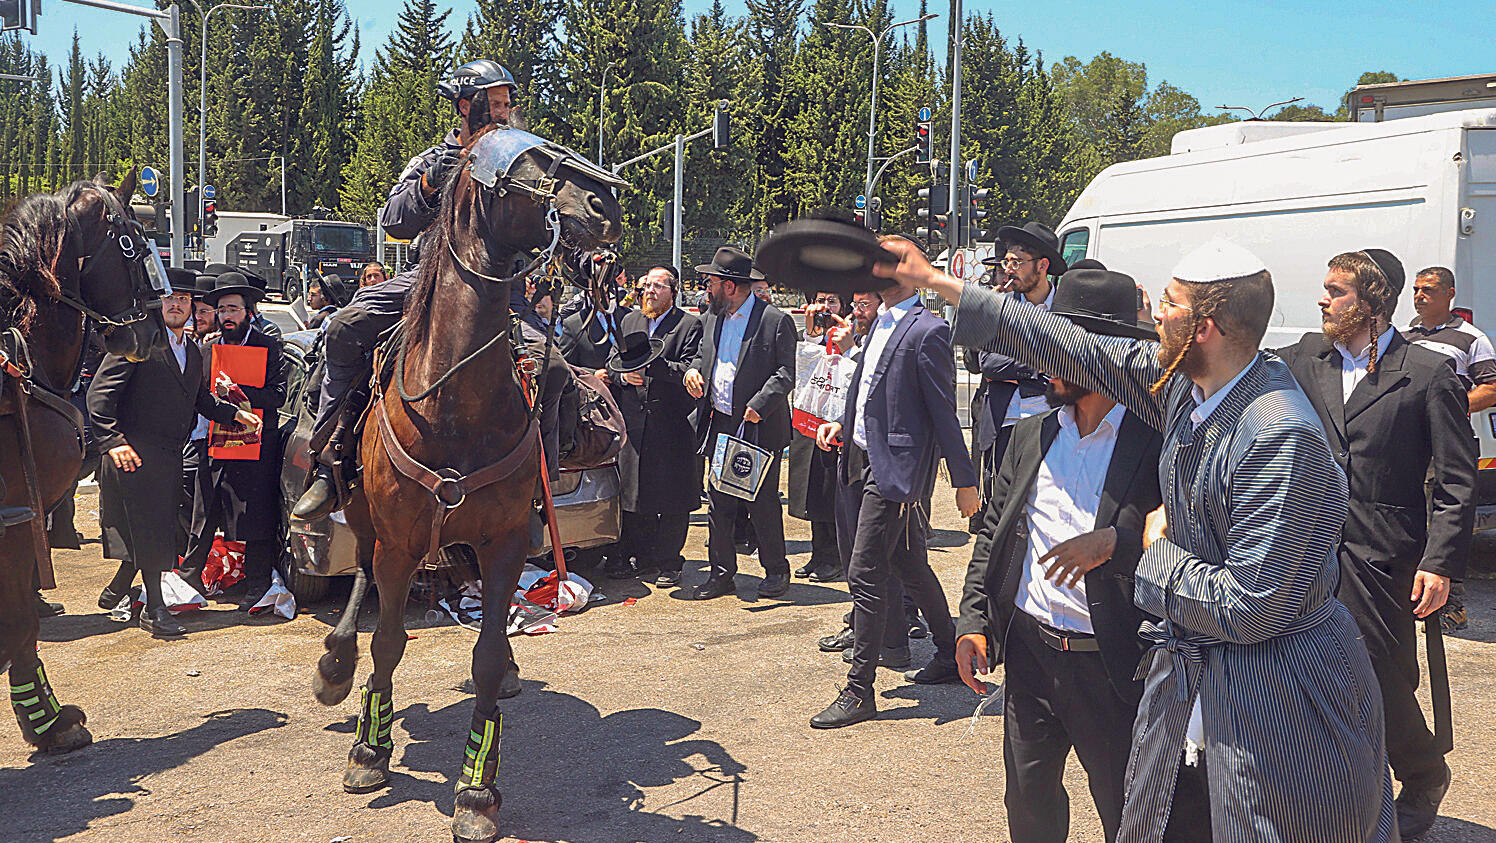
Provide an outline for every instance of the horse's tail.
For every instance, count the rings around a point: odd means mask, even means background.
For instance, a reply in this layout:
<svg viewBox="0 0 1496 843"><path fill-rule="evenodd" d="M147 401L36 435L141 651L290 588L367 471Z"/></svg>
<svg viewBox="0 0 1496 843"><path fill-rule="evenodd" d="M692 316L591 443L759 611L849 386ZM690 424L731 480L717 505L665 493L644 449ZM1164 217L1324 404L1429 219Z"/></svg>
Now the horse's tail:
<svg viewBox="0 0 1496 843"><path fill-rule="evenodd" d="M314 697L324 705L334 705L343 701L350 692L358 659L357 632L357 617L368 586L369 578L361 559L344 612L337 625L326 637L324 643L326 651L319 660L313 684Z"/></svg>

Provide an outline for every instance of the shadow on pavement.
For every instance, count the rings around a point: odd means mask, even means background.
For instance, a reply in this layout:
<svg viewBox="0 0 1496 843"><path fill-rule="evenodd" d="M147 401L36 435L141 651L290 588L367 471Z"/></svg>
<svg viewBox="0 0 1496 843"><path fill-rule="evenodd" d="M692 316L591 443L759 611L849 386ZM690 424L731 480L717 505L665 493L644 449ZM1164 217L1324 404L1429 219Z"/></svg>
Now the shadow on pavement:
<svg viewBox="0 0 1496 843"><path fill-rule="evenodd" d="M1423 843L1487 843L1496 838L1496 831L1490 827L1451 817L1441 816L1426 836L1422 838Z"/></svg>
<svg viewBox="0 0 1496 843"><path fill-rule="evenodd" d="M25 809L7 815L3 837L8 840L55 840L86 831L93 821L127 812L135 805L135 797L150 795L151 788L140 783L141 778L176 768L230 741L287 724L286 714L258 708L214 712L204 716L204 722L176 734L150 738L111 738L64 756L33 755L33 763L23 768L0 769L0 792L11 806L25 805ZM6 739L17 739L13 730Z"/></svg>
<svg viewBox="0 0 1496 843"><path fill-rule="evenodd" d="M603 716L594 706L575 696L544 690L544 682L524 681L525 694L500 704L504 713L503 756L497 779L504 798L499 822L502 835L531 840L579 839L604 827L610 839L738 842L758 840L757 835L736 827L740 792L746 769L715 741L689 738L702 726L699 722L659 708L630 709ZM419 702L396 713L411 741L397 745L390 786L367 802L375 809L413 801L428 802L449 818L453 809L453 781L458 772L472 713L471 700L434 710ZM688 794L646 811L644 789L674 784L689 788ZM437 783L404 774L411 770L443 776ZM685 813L680 819L658 812L666 807ZM445 830L433 828L433 837Z"/></svg>
<svg viewBox="0 0 1496 843"><path fill-rule="evenodd" d="M879 696L886 699L909 700L917 701L915 706L880 710L877 717L881 720L930 720L936 726L969 718L982 698L962 684L924 685L911 683L884 690Z"/></svg>
<svg viewBox="0 0 1496 843"><path fill-rule="evenodd" d="M134 635L148 636L138 625L133 617L129 623L113 621L102 611L95 609L83 614L66 614L51 618L42 619L38 636L41 642L60 643L77 641L87 638L119 632ZM272 625L272 617L274 622L286 622L278 616L251 616L232 610L214 609L203 611L188 611L176 616L177 620L186 627L189 639L193 633L247 625L251 626Z"/></svg>
<svg viewBox="0 0 1496 843"><path fill-rule="evenodd" d="M1447 634L1448 637L1485 643L1496 643L1496 616L1493 616L1492 607L1496 605L1496 580L1484 579L1466 579L1465 584L1466 591L1464 597L1468 622L1466 629Z"/></svg>

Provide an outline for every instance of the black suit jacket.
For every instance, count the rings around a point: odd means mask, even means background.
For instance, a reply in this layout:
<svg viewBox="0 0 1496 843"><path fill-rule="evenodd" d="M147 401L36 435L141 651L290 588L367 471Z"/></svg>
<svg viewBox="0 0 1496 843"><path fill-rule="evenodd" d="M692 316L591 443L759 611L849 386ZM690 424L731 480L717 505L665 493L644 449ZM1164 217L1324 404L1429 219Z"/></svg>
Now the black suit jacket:
<svg viewBox="0 0 1496 843"><path fill-rule="evenodd" d="M90 383L87 399L93 434L102 452L128 443L135 448L152 447L181 450L201 414L222 423L232 422L236 411L233 406L214 397L208 387L202 353L196 343L188 341L186 349L187 365L183 371L170 348L156 350L144 361L133 363L118 355L109 354L104 357Z"/></svg>
<svg viewBox="0 0 1496 843"><path fill-rule="evenodd" d="M1084 576L1090 617L1109 679L1122 698L1134 703L1141 698L1141 684L1132 678L1147 644L1138 633L1145 616L1133 603L1133 575L1142 552L1142 536L1147 515L1161 504L1158 472L1162 436L1128 411L1122 423L1104 482L1095 528L1114 527L1118 537L1112 558ZM984 524L976 539L963 591L956 635L983 634L988 640L990 665L1002 662L1009 624L1017 609L1015 601L1028 546L1025 512L1040 465L1059 431L1057 410L1016 422L1000 468L993 496L984 513Z"/></svg>
<svg viewBox="0 0 1496 843"><path fill-rule="evenodd" d="M702 341L702 324L697 317L676 307L664 315L654 337L662 340L662 355L643 369L643 386L628 385L618 374L610 374L611 384L627 428L627 442L619 457L622 507L625 511L647 513L675 513L695 511L700 505L702 475L690 416L697 404L683 386L684 373L697 355ZM635 310L621 319L621 329L649 331L649 319Z"/></svg>
<svg viewBox="0 0 1496 843"><path fill-rule="evenodd" d="M1477 447L1468 417L1468 397L1448 357L1410 343L1394 330L1387 352L1378 359L1376 372L1368 374L1344 400L1341 355L1320 333L1305 334L1298 344L1276 351L1289 366L1319 416L1333 455L1348 478L1350 507L1341 545L1357 564L1371 565L1410 586L1415 571L1419 569L1457 579L1463 578L1472 541ZM1425 490L1426 477L1433 483Z"/></svg>
<svg viewBox="0 0 1496 843"><path fill-rule="evenodd" d="M744 333L734 381L731 422L734 427L741 421L747 408L751 407L762 417L755 430L745 436L770 452L782 450L790 442L791 426L788 397L795 383L797 333L792 319L774 306L760 301L755 304ZM692 421L696 432L698 453L705 455L712 443L707 442L712 412L712 373L716 364L722 317L711 313L705 318L703 340L691 367L701 374L706 386L703 397L698 400Z"/></svg>
<svg viewBox="0 0 1496 843"><path fill-rule="evenodd" d="M615 344L608 340L609 333L604 322L614 326L612 333L614 341L621 341L621 323L633 310L620 305L613 314L599 313L590 307L566 317L561 324L561 333L556 343L563 357L569 364L592 370L603 367L615 351Z"/></svg>

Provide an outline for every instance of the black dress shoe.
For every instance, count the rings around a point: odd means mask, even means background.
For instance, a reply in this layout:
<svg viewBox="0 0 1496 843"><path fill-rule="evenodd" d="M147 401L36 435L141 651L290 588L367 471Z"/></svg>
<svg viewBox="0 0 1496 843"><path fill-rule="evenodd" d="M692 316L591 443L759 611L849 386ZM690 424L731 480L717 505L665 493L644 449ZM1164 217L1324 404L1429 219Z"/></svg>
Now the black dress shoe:
<svg viewBox="0 0 1496 843"><path fill-rule="evenodd" d="M1405 784L1396 801L1400 837L1406 843L1420 839L1429 831L1437 818L1439 807L1450 785L1452 776L1449 766L1445 764L1441 775L1430 784L1422 786Z"/></svg>
<svg viewBox="0 0 1496 843"><path fill-rule="evenodd" d="M807 562L806 564L794 570L794 577L803 579L809 577L811 573L815 568L815 564L812 562Z"/></svg>
<svg viewBox="0 0 1496 843"><path fill-rule="evenodd" d="M849 650L854 642L853 630L848 626L837 634L823 637L818 640L818 648L824 652L841 652Z"/></svg>
<svg viewBox="0 0 1496 843"><path fill-rule="evenodd" d="M610 578L620 580L633 578L637 573L632 560L626 558L611 558L603 564L602 569L603 573Z"/></svg>
<svg viewBox="0 0 1496 843"><path fill-rule="evenodd" d="M109 587L105 587L101 592L97 602L98 608L108 611L113 610L125 597L129 590L127 588L125 593L118 593L114 591Z"/></svg>
<svg viewBox="0 0 1496 843"><path fill-rule="evenodd" d="M908 625L908 637L912 639L921 639L929 636L929 630L922 618L916 614L905 618Z"/></svg>
<svg viewBox="0 0 1496 843"><path fill-rule="evenodd" d="M731 577L724 577L720 578L710 578L705 582L695 588L691 593L691 599L696 600L707 600L729 595L735 593L735 585Z"/></svg>
<svg viewBox="0 0 1496 843"><path fill-rule="evenodd" d="M46 601L38 592L36 599L37 614L39 618L55 617L64 613L65 609L64 605L60 603Z"/></svg>
<svg viewBox="0 0 1496 843"><path fill-rule="evenodd" d="M653 581L656 588L674 588L679 586L681 581L681 571L675 571L661 570Z"/></svg>
<svg viewBox="0 0 1496 843"><path fill-rule="evenodd" d="M757 591L758 597L778 597L784 595L787 591L789 583L789 578L787 574L766 575L759 585Z"/></svg>
<svg viewBox="0 0 1496 843"><path fill-rule="evenodd" d="M829 563L818 566L808 573L808 579L812 582L818 583L839 581L844 578L844 573L840 565L836 563Z"/></svg>
<svg viewBox="0 0 1496 843"><path fill-rule="evenodd" d="M176 637L184 635L188 630L173 618L168 610L163 606L150 610L142 611L139 620L140 627L154 637L161 638Z"/></svg>
<svg viewBox="0 0 1496 843"><path fill-rule="evenodd" d="M844 727L871 719L876 715L876 706L871 696L860 697L848 689L844 689L833 703L820 713L810 719L811 728L827 729Z"/></svg>
<svg viewBox="0 0 1496 843"><path fill-rule="evenodd" d="M905 673L905 678L910 682L929 685L938 684L952 684L960 681L960 676L954 661L945 661L937 658L929 663L923 668Z"/></svg>
<svg viewBox="0 0 1496 843"><path fill-rule="evenodd" d="M319 467L313 481L294 506L291 513L292 517L299 520L313 520L331 515L337 505L337 495L330 468Z"/></svg>
<svg viewBox="0 0 1496 843"><path fill-rule="evenodd" d="M899 648L885 648L880 650L878 661L878 666L894 670L906 670L913 660L908 646ZM843 651L843 661L850 664L852 660L852 651L850 647Z"/></svg>

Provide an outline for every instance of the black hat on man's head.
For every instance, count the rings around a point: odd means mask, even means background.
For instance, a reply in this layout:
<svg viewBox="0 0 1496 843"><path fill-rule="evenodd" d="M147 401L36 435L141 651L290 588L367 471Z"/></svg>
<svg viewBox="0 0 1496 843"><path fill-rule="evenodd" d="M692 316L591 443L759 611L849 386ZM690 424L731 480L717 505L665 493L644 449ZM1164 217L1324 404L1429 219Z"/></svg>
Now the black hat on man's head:
<svg viewBox="0 0 1496 843"><path fill-rule="evenodd" d="M743 282L766 279L764 274L754 267L753 258L741 249L728 245L717 249L710 264L696 265L695 269L699 274L714 275L737 282Z"/></svg>
<svg viewBox="0 0 1496 843"><path fill-rule="evenodd" d="M1382 249L1371 248L1360 250L1360 253L1368 258L1375 264L1387 281L1394 302L1400 297L1405 284L1405 270L1400 260L1389 251Z"/></svg>
<svg viewBox="0 0 1496 843"><path fill-rule="evenodd" d="M1052 229L1038 222L1030 222L1020 226L1004 226L997 230L997 242L1003 246L1017 245L1032 253L1037 258L1047 258L1049 262L1048 273L1054 276L1064 275L1068 268L1060 253L1058 237ZM996 256L983 261L984 265L996 265L1001 263L1002 257Z"/></svg>
<svg viewBox="0 0 1496 843"><path fill-rule="evenodd" d="M219 275L214 280L211 290L206 290L202 297L209 304L216 307L219 301L223 296L231 294L238 294L242 296L247 304L256 303L263 299L263 292L251 284L245 275L237 271L230 271Z"/></svg>
<svg viewBox="0 0 1496 843"><path fill-rule="evenodd" d="M330 304L340 308L346 305L350 297L346 282L339 276L332 273L322 275L315 283L321 288L323 298Z"/></svg>
<svg viewBox="0 0 1496 843"><path fill-rule="evenodd" d="M646 367L661 355L663 348L663 340L650 337L647 331L636 322L634 325L622 335L619 349L607 362L608 370L620 374L639 370Z"/></svg>
<svg viewBox="0 0 1496 843"><path fill-rule="evenodd" d="M1088 332L1100 335L1157 340L1155 328L1137 324L1137 284L1131 276L1103 269L1072 269L1065 273L1056 286L1050 312L1068 319Z"/></svg>
<svg viewBox="0 0 1496 843"><path fill-rule="evenodd" d="M1106 266L1101 261L1094 258L1083 258L1070 265L1067 270L1084 269L1094 269L1105 270Z"/></svg>
<svg viewBox="0 0 1496 843"><path fill-rule="evenodd" d="M199 292L196 273L188 269L177 267L167 267L166 272L168 281L174 294L185 293L196 296Z"/></svg>

